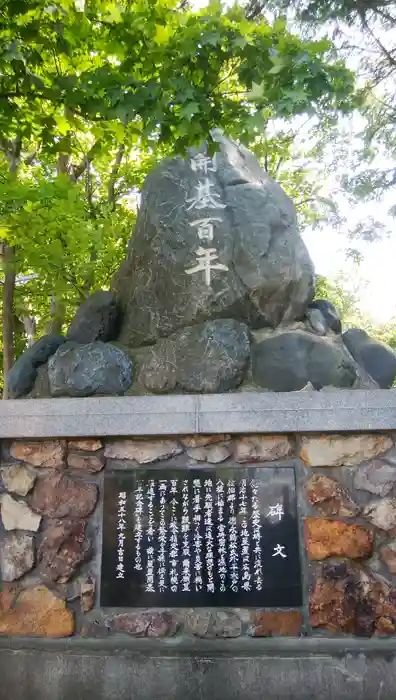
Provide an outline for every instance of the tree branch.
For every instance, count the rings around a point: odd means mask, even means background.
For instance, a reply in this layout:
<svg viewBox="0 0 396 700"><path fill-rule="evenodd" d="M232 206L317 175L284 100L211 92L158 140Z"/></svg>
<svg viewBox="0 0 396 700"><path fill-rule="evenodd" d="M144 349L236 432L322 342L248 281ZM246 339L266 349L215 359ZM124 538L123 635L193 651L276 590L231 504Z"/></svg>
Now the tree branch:
<svg viewBox="0 0 396 700"><path fill-rule="evenodd" d="M100 140L95 142L86 155L84 155L82 159L78 165L74 165L71 169L71 177L72 181L77 182L78 178L82 176L89 165L91 164L100 144Z"/></svg>
<svg viewBox="0 0 396 700"><path fill-rule="evenodd" d="M112 209L116 208L115 207L115 184L119 170L125 150L125 141L119 147L116 156L110 175L108 183L107 191L108 197L108 202Z"/></svg>

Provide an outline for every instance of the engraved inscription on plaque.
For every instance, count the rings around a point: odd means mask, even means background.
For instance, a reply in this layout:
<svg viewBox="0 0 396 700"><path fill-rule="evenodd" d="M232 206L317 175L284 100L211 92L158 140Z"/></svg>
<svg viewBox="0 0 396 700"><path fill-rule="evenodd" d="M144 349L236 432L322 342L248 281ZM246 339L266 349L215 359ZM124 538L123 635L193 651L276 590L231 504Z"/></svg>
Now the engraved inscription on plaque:
<svg viewBox="0 0 396 700"><path fill-rule="evenodd" d="M126 472L110 472L105 476L101 586L101 605L111 607L257 606L292 607L302 605L301 582L294 469L290 468L253 467L235 468L137 469Z"/></svg>

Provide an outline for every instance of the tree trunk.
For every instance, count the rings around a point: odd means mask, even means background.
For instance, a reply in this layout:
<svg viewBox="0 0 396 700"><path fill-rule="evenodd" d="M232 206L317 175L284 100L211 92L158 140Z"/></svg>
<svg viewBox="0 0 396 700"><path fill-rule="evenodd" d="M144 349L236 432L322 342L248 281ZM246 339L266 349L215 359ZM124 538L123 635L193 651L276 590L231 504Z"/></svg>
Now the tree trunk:
<svg viewBox="0 0 396 700"><path fill-rule="evenodd" d="M13 316L14 293L15 287L15 253L14 248L4 245L4 274L3 297L3 374L4 382L3 399L8 399L7 379L7 375L13 364L14 358L14 339Z"/></svg>
<svg viewBox="0 0 396 700"><path fill-rule="evenodd" d="M34 317L26 316L22 316L22 321L24 329L25 334L27 339L27 343L29 347L33 345L36 332L36 321Z"/></svg>

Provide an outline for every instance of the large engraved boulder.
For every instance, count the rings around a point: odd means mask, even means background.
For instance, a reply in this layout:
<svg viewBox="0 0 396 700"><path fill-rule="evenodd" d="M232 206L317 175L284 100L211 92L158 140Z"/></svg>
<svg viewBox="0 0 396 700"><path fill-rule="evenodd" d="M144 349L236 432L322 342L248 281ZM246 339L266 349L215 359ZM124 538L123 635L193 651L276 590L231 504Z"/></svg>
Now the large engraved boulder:
<svg viewBox="0 0 396 700"><path fill-rule="evenodd" d="M140 209L127 257L116 274L112 285L123 316L119 339L124 345L135 346L151 343L181 328L216 318L227 318L244 322L251 328L272 326L302 318L313 295L313 266L306 248L298 232L294 205L281 188L261 168L256 158L243 147L217 132L213 135L221 147L212 160L203 148L190 154L188 158L167 159L148 175L143 189Z"/></svg>

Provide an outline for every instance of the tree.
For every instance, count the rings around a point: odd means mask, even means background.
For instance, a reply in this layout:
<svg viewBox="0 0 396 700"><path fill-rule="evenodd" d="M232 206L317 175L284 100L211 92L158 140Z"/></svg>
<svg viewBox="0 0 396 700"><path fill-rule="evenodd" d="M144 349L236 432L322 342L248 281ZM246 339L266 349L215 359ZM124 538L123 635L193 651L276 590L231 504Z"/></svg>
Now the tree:
<svg viewBox="0 0 396 700"><path fill-rule="evenodd" d="M44 319L52 307L53 327L60 327L74 304L110 278L101 274L116 264L132 222L122 198L134 188L139 188L148 166L165 153L183 152L206 137L212 149L211 128L218 127L249 142L274 118L309 113L333 115L339 111L347 112L353 104L353 76L340 61L331 59L331 44L327 41L304 41L286 30L284 22L249 22L238 6L225 10L214 1L207 10L196 13L172 0L87 0L84 7L73 0L60 0L50 5L44 0L16 0L0 5L0 148L3 153L0 222L4 244L3 335L5 375L14 356L15 306L33 307L32 298L45 300ZM29 283L14 289L18 275L35 274Z"/></svg>
<svg viewBox="0 0 396 700"><path fill-rule="evenodd" d="M356 69L360 88L360 122L359 131L353 135L354 144L349 143L348 168L340 178L340 183L346 195L351 198L351 202L377 200L385 197L396 185L396 139L395 135L396 113L396 4L387 0L275 0L272 6L279 12L289 17L289 21L306 35L327 36L334 41L339 56ZM374 220L359 222L351 234L351 238L376 239L384 233L384 227ZM396 216L396 208L393 204L389 211L392 216ZM262 5L258 8L262 14L264 10ZM351 133L346 136L351 141Z"/></svg>

